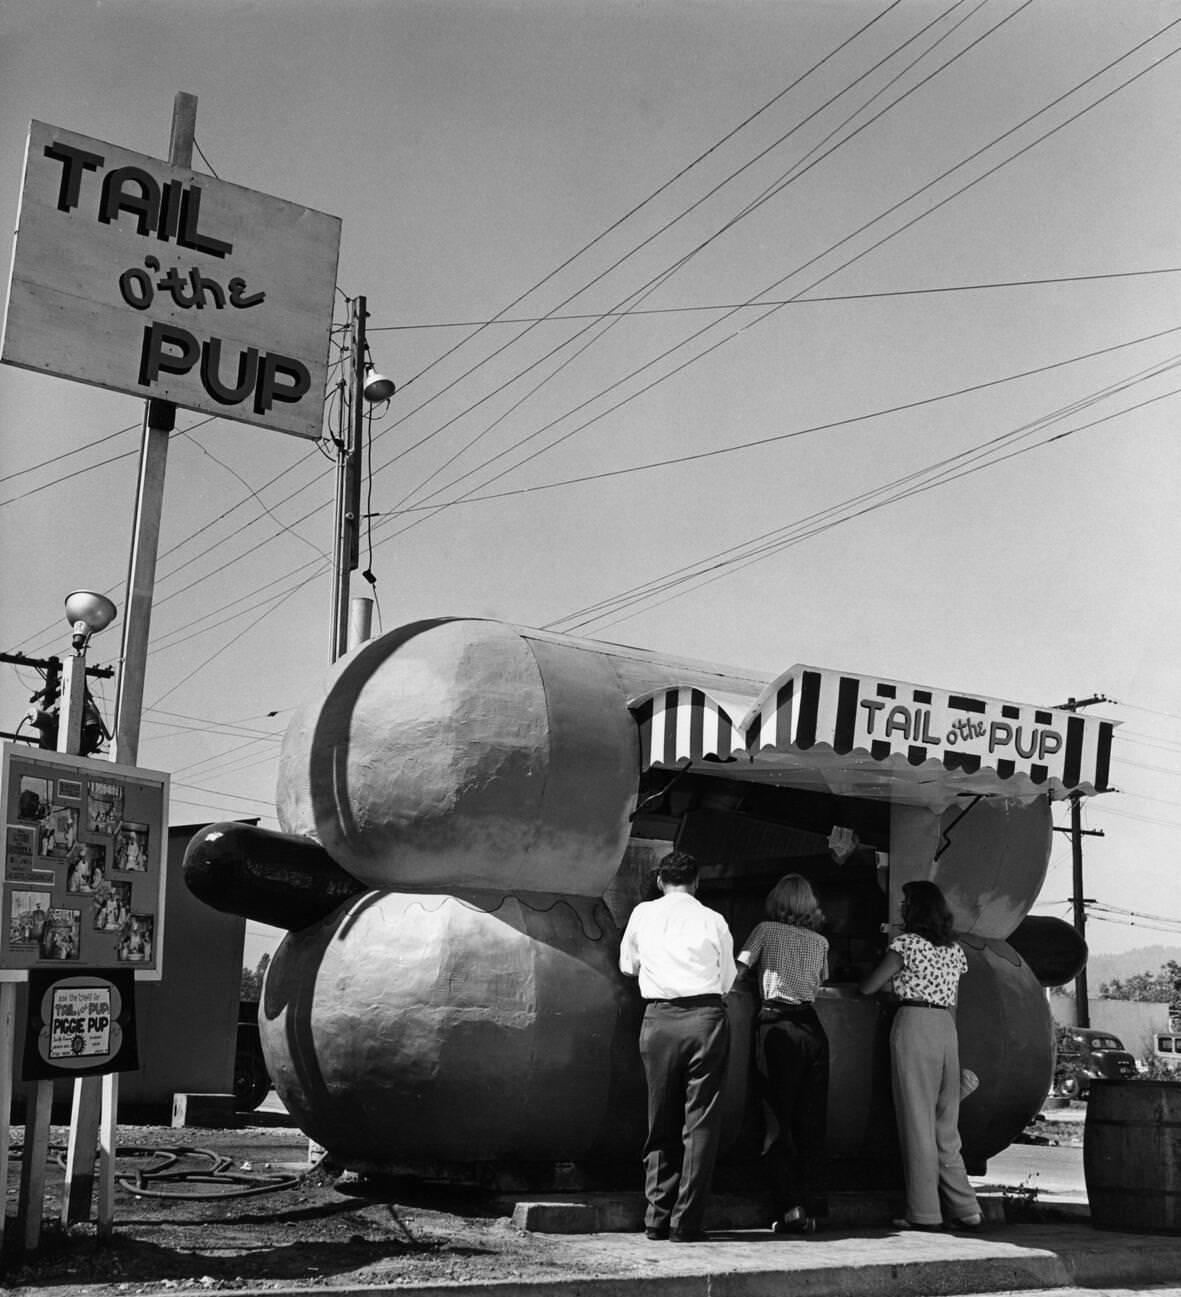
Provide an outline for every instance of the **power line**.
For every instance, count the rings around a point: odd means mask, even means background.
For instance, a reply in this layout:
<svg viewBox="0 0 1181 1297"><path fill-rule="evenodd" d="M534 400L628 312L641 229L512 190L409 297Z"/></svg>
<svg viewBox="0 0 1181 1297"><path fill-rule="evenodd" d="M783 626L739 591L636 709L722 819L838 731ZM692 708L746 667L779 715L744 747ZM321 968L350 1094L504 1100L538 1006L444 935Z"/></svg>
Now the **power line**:
<svg viewBox="0 0 1181 1297"><path fill-rule="evenodd" d="M556 313L532 317L494 317L481 321L422 322L418 323L369 327L368 333L480 327L534 323L550 323L683 314L708 311L731 311L771 306L801 306L928 295L949 294L1126 279L1180 273L1181 267L1162 267L1145 270L1086 274L927 287L769 300L762 296L758 301L711 303L685 306L634 308L583 313Z"/></svg>
<svg viewBox="0 0 1181 1297"><path fill-rule="evenodd" d="M1181 721L1181 715L1145 707L1138 705L1125 703L1123 705L1132 709L1161 717L1167 719Z"/></svg>
<svg viewBox="0 0 1181 1297"><path fill-rule="evenodd" d="M760 305L765 305L765 303L760 303ZM1063 123L1063 125L1066 125L1066 123ZM1093 106L1093 105L1092 104L1092 106ZM962 192L962 191L961 190L961 192Z"/></svg>
<svg viewBox="0 0 1181 1297"><path fill-rule="evenodd" d="M549 623L547 630L566 624L568 630L580 630L609 614L613 615L676 586L683 595L687 582L707 583L718 578L724 570L733 570L763 559L841 523L938 486L1044 444L1078 432L1130 411L1122 410L1067 434L1057 433L1042 442L985 463L967 467L974 460L1012 440L1023 438L1064 414L1064 410L1048 415L952 456L853 496L845 501L681 567ZM1065 412L1113 393L1109 387L1080 403L1065 407ZM1129 408L1139 409L1145 402Z"/></svg>
<svg viewBox="0 0 1181 1297"><path fill-rule="evenodd" d="M169 786L174 787L180 787L192 792L209 793L219 799L226 799L251 802L267 806L269 810L274 808L265 799L236 794L202 787L179 781L173 780Z"/></svg>
<svg viewBox="0 0 1181 1297"><path fill-rule="evenodd" d="M175 692L218 657L246 635L277 607L290 598L313 578L309 578L287 592L277 597L270 605L265 607L249 625L217 649L168 689L157 696L149 706L154 707Z"/></svg>
<svg viewBox="0 0 1181 1297"><path fill-rule="evenodd" d="M910 88L868 122L859 127L821 157L808 164L803 170L798 170L771 193L765 192L759 199L752 203L748 203L739 213L733 216L711 234L693 248L690 252L679 257L671 264L647 281L641 288L630 293L623 299L616 303L617 307L637 298L642 299L642 295L648 294L658 285L666 281L668 277L683 267L707 246L725 233L733 229L736 224L750 215L771 197L777 195L787 183L791 183L806 171L835 152L841 147L899 103L908 97L933 76L937 75L967 51L963 51L953 56L915 87ZM509 379L504 382L448 421L411 445L404 448L380 467L385 468L396 462L409 452L421 446L427 441L440 433L493 397L557 353L569 346L583 336L591 326L581 330L571 338L554 348ZM761 158L787 139L802 125L836 102L850 89L856 85L873 71L880 67L892 57L903 50L914 40L923 34L943 18L952 12L962 4L965 0L957 0L957 3L953 5L941 15L905 41L858 78L849 86L847 86L835 95L830 97L823 105L790 130L776 140L772 145L760 152L752 162ZM614 262L604 271L595 276L575 292L568 296L554 308L555 311L572 301L583 292L597 283L608 273L651 242L665 232L688 212L694 210L705 199L701 199L672 220L668 222L652 235L643 240ZM724 316L722 321L716 321L697 331L672 348L667 350L643 366L615 382L598 395L604 395L658 362L682 347L686 346L710 329L721 323L735 312L731 311ZM532 330L533 326L530 326L519 335L467 371L451 384L443 389L444 393L457 383L469 375L489 360L495 357ZM749 167L751 163L750 161L728 175L725 179L708 192L707 197L711 196ZM427 403L423 402L413 410L408 412L388 427L380 432L378 436L397 427ZM598 397L592 397L561 417L567 417L588 405ZM773 284L753 296L748 302L753 302L779 285ZM467 449L482 437L488 429L485 429L469 442ZM996 30L995 26L967 48L970 49L981 40ZM403 503L414 493L412 491L407 493L399 503ZM694 358L695 361L716 348L712 347L708 351ZM1011 14L997 25L1007 21L1015 15ZM766 313L754 322L759 323L768 314ZM498 455L493 457L492 462L508 451L507 450ZM539 433L535 433L522 441L530 440ZM684 366L680 366L671 373L676 374ZM586 346L592 345L597 339L592 339ZM1026 0L1022 8L1029 4L1032 0ZM778 283L782 282L791 275L782 278ZM448 485L455 486L455 480ZM798 273L800 267L791 274ZM478 467L471 472L479 471ZM839 243L832 247L840 247ZM457 481L464 480L461 476ZM443 393L436 393L437 397ZM805 266L813 263L807 262ZM469 473L462 476L470 476ZM553 426L552 423L546 427ZM519 441L518 445L523 443Z"/></svg>
<svg viewBox="0 0 1181 1297"><path fill-rule="evenodd" d="M43 468L49 467L75 455L104 444L108 441L131 432L138 432L141 426L137 423L118 430L24 468L0 477L0 484L10 481ZM90 467L102 467L100 465Z"/></svg>
<svg viewBox="0 0 1181 1297"><path fill-rule="evenodd" d="M899 210L908 203L983 154L1057 105L1136 52L1181 21L1179 19L1156 33L1075 86L988 143L903 199L888 208L800 266L748 299L752 304L787 280L834 251L879 221ZM1006 165L1076 120L1084 114L1142 76L1160 63L1135 74L1100 98L1085 106L1031 142L923 211L901 226L885 235L869 247L859 252L836 268L828 272L802 290L797 296L802 295L884 244L993 174ZM528 436L520 439L512 446L456 479L439 490L454 486L459 482L537 436L555 426L557 422L584 408L596 400L670 356L676 351L690 344L724 321L714 321L689 336L602 390L593 397L586 400ZM710 346L705 350L627 397L615 405L545 448L547 450L601 418L648 391L738 336L747 329L761 323L783 307L773 305L754 321ZM472 489L478 491L489 484L487 480ZM1161 59L1169 58L1179 52L1176 48ZM408 528L402 528L396 535L401 535ZM504 472L489 480L496 481ZM396 461L390 460L383 468ZM501 391L507 383L495 390ZM423 518L407 525L412 526Z"/></svg>
<svg viewBox="0 0 1181 1297"><path fill-rule="evenodd" d="M310 516L311 516L310 513L309 515L305 515L305 517ZM301 521L305 520L303 519L299 520ZM219 571L224 569L218 569ZM321 506L321 508L324 507L326 506ZM1078 87L1075 87L1076 90ZM1158 35L1161 33L1157 33ZM1108 66L1112 66L1114 65L1110 65ZM1070 92L1070 93L1074 93L1072 92L1074 91ZM190 587L186 587L186 589L188 588ZM994 143L996 142L995 140ZM1083 84L1085 84L1084 82ZM1002 136L1001 138L1003 138ZM949 12L950 12L950 11L949 10ZM994 30L995 30L995 29L994 28ZM958 56L957 55L957 57L958 57ZM1125 55L1125 57L1126 57L1126 56ZM1117 59L1117 61L1118 61L1118 60ZM317 511L318 511L318 510L317 509ZM314 512L315 512L315 511L314 510Z"/></svg>
<svg viewBox="0 0 1181 1297"><path fill-rule="evenodd" d="M447 350L403 384L404 388L424 375L447 358L503 315L538 290L647 206L812 75L817 72L900 4L902 0L894 0L881 11L756 110L626 212L565 260L505 306L490 320L469 337Z"/></svg>
<svg viewBox="0 0 1181 1297"><path fill-rule="evenodd" d="M447 501L412 505L384 516L395 516L420 510L431 510L465 504L478 503L641 472L655 470L761 447L819 432L830 431L875 419L909 411L1045 373L1180 332L1181 326L1171 328L1055 362L901 404L732 445L627 467L487 494L469 494Z"/></svg>
<svg viewBox="0 0 1181 1297"><path fill-rule="evenodd" d="M482 397L442 425L410 445L403 448L376 471L389 467L410 452L418 448L426 442L439 434L492 398L547 360L585 335L593 325L574 334L574 337L554 348ZM616 305L622 305L635 299L643 300L642 296L652 292L655 286L663 282L672 274L683 266L704 247L755 209L749 206L737 216L728 221L717 231L686 256L680 258L670 266L648 281L645 285L629 294ZM652 234L633 247L609 266L560 302L552 310L558 310L597 283L608 273L617 267L666 231L685 215L706 200L702 198L693 204ZM429 403L453 388L456 384L499 355L529 333L534 326L530 325L524 331L472 366L440 391L436 393L418 406L404 414L392 424L379 432L378 437L399 426ZM798 124L760 153L756 157L728 175L725 179L707 193L706 198L715 193L749 167L753 162L766 155L772 148L776 147L797 130L803 123ZM940 20L937 18L920 30L916 35L909 38L869 70L871 72L888 60ZM853 86L848 86L837 94L833 96L819 109L803 121L808 121L820 111L834 103ZM462 450L466 450L492 429L486 428L475 436ZM413 494L413 489L419 489L426 483L420 483L418 488L414 488L399 501L399 506ZM554 375L550 373L528 396L534 393ZM958 0L945 12L950 13L966 0ZM580 349L584 351L599 339L593 338ZM870 73L868 72L859 77L851 85L855 85ZM559 369L565 368L566 361ZM438 475L438 469L432 476Z"/></svg>

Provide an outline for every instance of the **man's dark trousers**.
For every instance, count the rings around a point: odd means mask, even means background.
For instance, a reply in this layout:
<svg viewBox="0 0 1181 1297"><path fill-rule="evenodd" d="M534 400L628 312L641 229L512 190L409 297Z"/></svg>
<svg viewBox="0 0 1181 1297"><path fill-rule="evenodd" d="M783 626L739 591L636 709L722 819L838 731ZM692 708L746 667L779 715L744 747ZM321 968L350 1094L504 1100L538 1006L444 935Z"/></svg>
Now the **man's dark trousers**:
<svg viewBox="0 0 1181 1297"><path fill-rule="evenodd" d="M640 1033L640 1051L647 1081L649 1134L644 1148L645 1186L647 1200L646 1228L690 1235L702 1229L705 1207L721 1133L721 1093L729 1047L728 1023L720 994L648 1002Z"/></svg>

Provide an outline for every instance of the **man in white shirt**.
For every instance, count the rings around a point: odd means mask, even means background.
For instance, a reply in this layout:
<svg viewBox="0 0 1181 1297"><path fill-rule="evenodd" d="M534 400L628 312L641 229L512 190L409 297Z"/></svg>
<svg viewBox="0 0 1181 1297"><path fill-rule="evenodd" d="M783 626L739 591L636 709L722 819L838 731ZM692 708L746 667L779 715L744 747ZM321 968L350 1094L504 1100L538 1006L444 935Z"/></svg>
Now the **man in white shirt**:
<svg viewBox="0 0 1181 1297"><path fill-rule="evenodd" d="M656 875L661 898L639 904L630 916L621 941L620 969L637 980L646 1004L639 1045L648 1088L648 1136L644 1149L647 1237L686 1243L703 1239L704 1212L720 1137L721 1093L730 1039L723 1001L736 976L732 938L723 917L697 901L698 867L694 858L675 851L661 861Z"/></svg>

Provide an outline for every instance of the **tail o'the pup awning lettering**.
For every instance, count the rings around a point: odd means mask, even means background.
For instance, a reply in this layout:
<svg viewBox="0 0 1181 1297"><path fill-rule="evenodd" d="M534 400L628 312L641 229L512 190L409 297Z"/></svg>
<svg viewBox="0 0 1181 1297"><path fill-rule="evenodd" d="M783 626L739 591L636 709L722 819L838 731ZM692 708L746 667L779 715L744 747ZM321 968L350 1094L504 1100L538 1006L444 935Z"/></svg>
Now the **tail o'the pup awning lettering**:
<svg viewBox="0 0 1181 1297"><path fill-rule="evenodd" d="M769 683L755 700L730 699L728 708L698 689L672 687L631 701L639 723L644 768L702 760L750 762L749 772L734 771L737 777L756 777L759 771L792 783L791 772L818 772L835 792L933 803L967 793L1024 798L1102 792L1109 788L1110 754L1115 722L1067 711L797 664Z"/></svg>

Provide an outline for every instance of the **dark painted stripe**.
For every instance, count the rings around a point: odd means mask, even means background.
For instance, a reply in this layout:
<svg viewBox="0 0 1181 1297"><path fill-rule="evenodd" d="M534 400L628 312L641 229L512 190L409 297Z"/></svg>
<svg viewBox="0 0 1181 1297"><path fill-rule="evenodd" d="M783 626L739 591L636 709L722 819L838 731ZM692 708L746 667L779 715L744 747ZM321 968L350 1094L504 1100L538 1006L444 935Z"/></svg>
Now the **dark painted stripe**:
<svg viewBox="0 0 1181 1297"><path fill-rule="evenodd" d="M662 760L664 764L671 765L676 764L676 743L679 718L679 709L677 705L680 691L676 689L671 689L665 692L665 731Z"/></svg>
<svg viewBox="0 0 1181 1297"><path fill-rule="evenodd" d="M871 755L874 759L879 761L884 760L890 756L892 749L889 742L881 740L873 740L870 749Z"/></svg>
<svg viewBox="0 0 1181 1297"><path fill-rule="evenodd" d="M719 758L726 759L731 752L733 729L729 722L723 714L720 708L716 708L718 721L718 734L716 742L716 752Z"/></svg>
<svg viewBox="0 0 1181 1297"><path fill-rule="evenodd" d="M842 677L839 685L837 711L834 735L834 751L843 754L849 752L854 746L854 740L859 692L859 681L854 677Z"/></svg>
<svg viewBox="0 0 1181 1297"><path fill-rule="evenodd" d="M928 704L932 704L932 694L930 690L921 690L917 689L913 691L913 700L915 703Z"/></svg>
<svg viewBox="0 0 1181 1297"><path fill-rule="evenodd" d="M1054 720L1053 714L1049 711L1043 710L1037 710L1034 715L1034 723L1036 724L1048 726L1053 724Z"/></svg>
<svg viewBox="0 0 1181 1297"><path fill-rule="evenodd" d="M909 764L916 766L920 765L927 759L928 749L924 746L910 745L907 751L907 757Z"/></svg>
<svg viewBox="0 0 1181 1297"><path fill-rule="evenodd" d="M757 752L760 744L763 717L761 708L756 714L747 732L746 744L748 751Z"/></svg>
<svg viewBox="0 0 1181 1297"><path fill-rule="evenodd" d="M1111 748L1114 730L1114 725L1109 722L1100 722L1097 748L1095 784L1097 789L1107 789L1109 780Z"/></svg>
<svg viewBox="0 0 1181 1297"><path fill-rule="evenodd" d="M1015 763L1009 759L1002 759L997 761L996 766L996 770L999 777L1003 779L1011 778L1015 772Z"/></svg>
<svg viewBox="0 0 1181 1297"><path fill-rule="evenodd" d="M976 773L981 767L981 757L977 754L951 750L946 750L943 759L944 768L950 771L957 770L967 773Z"/></svg>
<svg viewBox="0 0 1181 1297"><path fill-rule="evenodd" d="M693 759L704 755L704 728L706 701L706 695L699 689L691 689L689 693L689 754Z"/></svg>
<svg viewBox="0 0 1181 1297"><path fill-rule="evenodd" d="M1034 764L1030 768L1030 778L1033 783L1038 784L1044 783L1048 776L1048 770L1046 766Z"/></svg>
<svg viewBox="0 0 1181 1297"><path fill-rule="evenodd" d="M948 699L948 706L957 710L975 713L982 713L986 711L986 703L978 699L952 695Z"/></svg>
<svg viewBox="0 0 1181 1297"><path fill-rule="evenodd" d="M1085 720L1075 714L1067 718L1063 774L1063 783L1068 788L1076 787L1080 781L1083 746L1085 731Z"/></svg>
<svg viewBox="0 0 1181 1297"><path fill-rule="evenodd" d="M802 749L807 749L815 744L821 684L821 677L817 672L805 671L802 676L799 712L799 719L795 736L795 745Z"/></svg>
<svg viewBox="0 0 1181 1297"><path fill-rule="evenodd" d="M1001 714L1003 719L1020 719L1021 712L1019 708L1015 706L1006 704L1001 706Z"/></svg>
<svg viewBox="0 0 1181 1297"><path fill-rule="evenodd" d="M885 698L896 698L897 692L896 688L893 684L879 683L876 687L875 692L877 696Z"/></svg>
<svg viewBox="0 0 1181 1297"><path fill-rule="evenodd" d="M791 707L795 694L795 679L789 679L778 691L775 699L776 735L775 745L778 750L785 750L795 741L796 737L792 729L791 714Z"/></svg>

